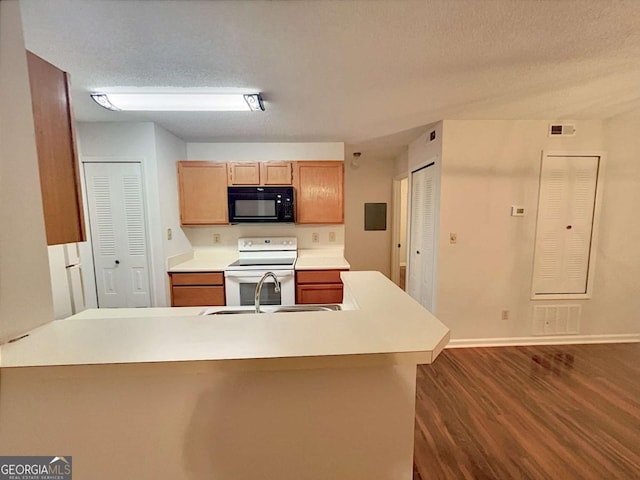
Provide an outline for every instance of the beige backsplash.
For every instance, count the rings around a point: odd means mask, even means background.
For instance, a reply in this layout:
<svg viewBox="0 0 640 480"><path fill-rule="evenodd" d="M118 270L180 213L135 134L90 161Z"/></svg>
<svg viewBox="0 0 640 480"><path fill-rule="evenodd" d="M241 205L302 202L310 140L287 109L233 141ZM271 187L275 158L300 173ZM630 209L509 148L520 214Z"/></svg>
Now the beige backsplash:
<svg viewBox="0 0 640 480"><path fill-rule="evenodd" d="M298 249L327 248L344 248L344 225L317 225L261 224L255 225L243 224L241 225L229 225L210 227L182 227L193 248L209 247L236 248L238 239L243 237L278 236L295 236L298 241ZM330 232L335 232L335 242L329 242ZM319 242L313 243L313 233L318 233ZM220 234L220 242L216 244L213 237Z"/></svg>

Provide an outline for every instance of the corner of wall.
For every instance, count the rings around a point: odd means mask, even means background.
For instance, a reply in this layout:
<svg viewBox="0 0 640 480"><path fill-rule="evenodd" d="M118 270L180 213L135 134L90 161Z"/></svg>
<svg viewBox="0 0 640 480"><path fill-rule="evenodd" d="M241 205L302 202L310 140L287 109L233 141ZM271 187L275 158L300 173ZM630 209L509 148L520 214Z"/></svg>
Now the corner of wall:
<svg viewBox="0 0 640 480"><path fill-rule="evenodd" d="M0 164L0 209L3 222L3 232L0 236L0 337L0 344L40 325L52 321L54 317L52 292L49 271L49 264L42 203L28 71L22 27L20 3L16 2L0 2L0 83L3 87L0 91L0 144L2 160Z"/></svg>

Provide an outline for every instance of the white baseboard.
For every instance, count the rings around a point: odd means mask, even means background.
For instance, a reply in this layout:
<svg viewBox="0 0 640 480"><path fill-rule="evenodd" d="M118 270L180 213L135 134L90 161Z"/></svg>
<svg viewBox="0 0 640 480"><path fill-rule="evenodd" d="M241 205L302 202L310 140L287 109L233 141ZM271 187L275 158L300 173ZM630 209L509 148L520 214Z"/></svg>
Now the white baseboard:
<svg viewBox="0 0 640 480"><path fill-rule="evenodd" d="M523 337L501 338L458 339L452 339L445 348L495 347L496 346L521 346L544 345L583 344L608 343L635 343L640 342L640 334L607 334L603 335L582 335L560 336L539 336Z"/></svg>

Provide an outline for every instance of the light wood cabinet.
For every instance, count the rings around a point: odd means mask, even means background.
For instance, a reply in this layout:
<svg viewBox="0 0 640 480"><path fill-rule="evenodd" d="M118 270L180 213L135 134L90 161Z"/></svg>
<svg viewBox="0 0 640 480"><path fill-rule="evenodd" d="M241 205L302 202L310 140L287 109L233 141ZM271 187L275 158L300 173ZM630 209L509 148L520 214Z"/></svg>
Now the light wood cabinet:
<svg viewBox="0 0 640 480"><path fill-rule="evenodd" d="M171 304L174 307L187 306L225 306L225 297L224 276L222 272L207 272L205 273L169 273L171 284Z"/></svg>
<svg viewBox="0 0 640 480"><path fill-rule="evenodd" d="M300 161L295 163L294 168L293 184L296 189L296 223L303 224L340 224L344 222L344 162L332 161Z"/></svg>
<svg viewBox="0 0 640 480"><path fill-rule="evenodd" d="M315 270L311 271L296 271L296 304L313 304L342 303L343 299L343 285L340 276L340 272L346 270Z"/></svg>
<svg viewBox="0 0 640 480"><path fill-rule="evenodd" d="M227 189L227 164L223 163L203 161L179 161L178 166L178 173L181 225L200 225L223 224L228 223Z"/></svg>
<svg viewBox="0 0 640 480"><path fill-rule="evenodd" d="M292 162L280 161L267 161L265 162L228 162L228 186L259 185L292 185Z"/></svg>
<svg viewBox="0 0 640 480"><path fill-rule="evenodd" d="M260 166L261 172L261 185L292 185L292 162L278 161L269 161L267 162L261 162Z"/></svg>
<svg viewBox="0 0 640 480"><path fill-rule="evenodd" d="M260 162L228 162L228 185L260 185Z"/></svg>
<svg viewBox="0 0 640 480"><path fill-rule="evenodd" d="M79 176L79 167L74 136L68 74L27 50L27 57L38 159L47 244L51 245L81 242L86 240Z"/></svg>

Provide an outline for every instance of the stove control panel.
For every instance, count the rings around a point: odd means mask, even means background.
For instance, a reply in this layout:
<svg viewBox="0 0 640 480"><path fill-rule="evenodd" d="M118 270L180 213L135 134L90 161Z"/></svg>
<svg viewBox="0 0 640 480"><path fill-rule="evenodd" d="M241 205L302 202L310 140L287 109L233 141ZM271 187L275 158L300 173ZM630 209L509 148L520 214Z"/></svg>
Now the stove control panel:
<svg viewBox="0 0 640 480"><path fill-rule="evenodd" d="M297 250L297 237L249 237L247 238L240 238L238 241L238 247L239 251L293 251Z"/></svg>

